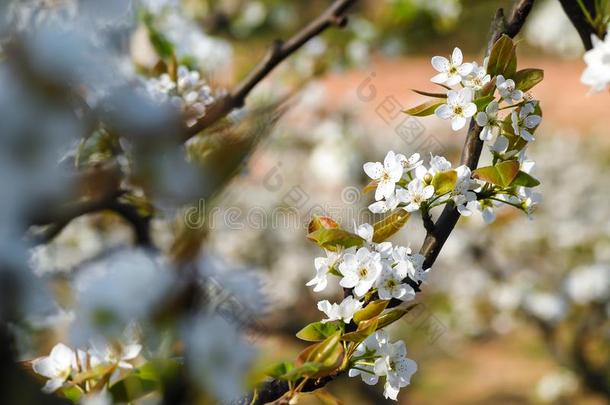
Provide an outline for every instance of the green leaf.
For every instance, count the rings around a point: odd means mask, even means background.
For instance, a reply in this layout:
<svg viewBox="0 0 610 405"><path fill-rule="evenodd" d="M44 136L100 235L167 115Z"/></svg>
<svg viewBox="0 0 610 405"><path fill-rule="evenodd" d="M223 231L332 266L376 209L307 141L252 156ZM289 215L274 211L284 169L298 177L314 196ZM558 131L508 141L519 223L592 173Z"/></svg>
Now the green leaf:
<svg viewBox="0 0 610 405"><path fill-rule="evenodd" d="M439 93L429 92L412 89L412 91L418 94L425 96L436 98L441 98L445 99L448 97L447 94L448 93Z"/></svg>
<svg viewBox="0 0 610 405"><path fill-rule="evenodd" d="M342 336L341 340L355 343L359 344L376 331L379 323L379 318L378 316L371 319L360 322L358 326L357 331L348 333Z"/></svg>
<svg viewBox="0 0 610 405"><path fill-rule="evenodd" d="M80 389L75 385L71 385L61 388L61 393L64 397L68 399L74 403L80 403L80 400L83 393L81 389Z"/></svg>
<svg viewBox="0 0 610 405"><path fill-rule="evenodd" d="M509 187L519 172L519 162L515 160L509 160L507 161L501 162L493 166L490 166L477 169L473 173L473 178L485 181L502 187Z"/></svg>
<svg viewBox="0 0 610 405"><path fill-rule="evenodd" d="M312 219L308 225L308 233L312 233L320 229L331 229L339 227L338 223L331 218L332 217L314 215Z"/></svg>
<svg viewBox="0 0 610 405"><path fill-rule="evenodd" d="M540 181L535 178L527 173L520 170L510 186L536 187L536 186L540 185Z"/></svg>
<svg viewBox="0 0 610 405"><path fill-rule="evenodd" d="M525 91L529 90L539 83L544 79L544 71L541 69L524 69L516 72L513 78L515 82L516 88Z"/></svg>
<svg viewBox="0 0 610 405"><path fill-rule="evenodd" d="M490 102L494 100L494 96L493 95L489 95L487 96L481 97L474 100L473 103L477 106L477 110L480 111L484 111L487 106Z"/></svg>
<svg viewBox="0 0 610 405"><path fill-rule="evenodd" d="M339 328L336 322L329 322L325 323L319 322L315 322L309 324L299 331L296 335L299 339L306 341L315 342L321 341L327 338L335 333Z"/></svg>
<svg viewBox="0 0 610 405"><path fill-rule="evenodd" d="M490 53L488 64L487 72L492 76L502 75L506 78L512 78L516 71L517 62L516 53L516 47L512 39L506 35L502 35L494 44Z"/></svg>
<svg viewBox="0 0 610 405"><path fill-rule="evenodd" d="M433 178L431 183L433 186L437 195L442 195L452 191L457 183L457 173L454 169L449 171L441 172L436 173Z"/></svg>
<svg viewBox="0 0 610 405"><path fill-rule="evenodd" d="M383 242L400 230L405 225L409 219L411 214L403 209L398 208L389 215L377 222L373 226L374 230L373 239L375 243Z"/></svg>
<svg viewBox="0 0 610 405"><path fill-rule="evenodd" d="M441 105L447 103L443 100L441 101L435 100L431 100L424 103L414 107L404 110L404 112L410 115L419 117L428 116L434 114L436 109Z"/></svg>
<svg viewBox="0 0 610 405"><path fill-rule="evenodd" d="M149 39L158 56L162 59L166 59L171 57L174 53L174 46L172 42L167 39L163 33L156 29L153 22L152 17L148 18L145 18L145 24L148 30L149 35Z"/></svg>
<svg viewBox="0 0 610 405"><path fill-rule="evenodd" d="M325 229L323 228L308 234L307 238L313 241L323 248L332 251L336 251L338 246L345 248L356 246L360 246L364 244L365 240L359 236L339 228Z"/></svg>
<svg viewBox="0 0 610 405"><path fill-rule="evenodd" d="M293 362L288 362L284 361L273 365L266 369L265 374L273 378L278 379L285 375L295 368Z"/></svg>
<svg viewBox="0 0 610 405"><path fill-rule="evenodd" d="M371 302L364 308L360 310L355 313L353 319L356 324L358 324L363 321L371 319L381 314L386 308L389 302L390 301L384 300L376 300Z"/></svg>
<svg viewBox="0 0 610 405"><path fill-rule="evenodd" d="M399 320L400 319L418 305L417 303L414 303L405 308L398 308L388 312L384 314L379 317L379 321L377 326L377 330L381 329Z"/></svg>
<svg viewBox="0 0 610 405"><path fill-rule="evenodd" d="M309 363L315 365L316 371L308 371L306 376L314 378L320 378L331 373L341 365L343 359L344 353L343 345L341 343L341 331L337 331L323 341L306 348L298 355L295 363L298 368Z"/></svg>
<svg viewBox="0 0 610 405"><path fill-rule="evenodd" d="M320 343L318 343L310 353L308 359L311 361L322 364L327 367L334 365L339 352L342 352L342 346L340 342L341 336L341 331L337 331Z"/></svg>
<svg viewBox="0 0 610 405"><path fill-rule="evenodd" d="M319 372L320 368L318 364L310 362L306 362L297 367L291 369L291 370L278 378L290 381L295 381L300 379L306 376L309 377Z"/></svg>

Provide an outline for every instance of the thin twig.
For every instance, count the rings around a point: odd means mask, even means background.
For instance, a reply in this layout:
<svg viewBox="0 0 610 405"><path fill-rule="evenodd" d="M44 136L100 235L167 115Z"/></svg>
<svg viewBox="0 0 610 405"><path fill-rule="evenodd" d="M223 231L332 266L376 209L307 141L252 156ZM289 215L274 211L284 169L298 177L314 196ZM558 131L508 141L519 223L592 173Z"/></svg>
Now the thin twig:
<svg viewBox="0 0 610 405"><path fill-rule="evenodd" d="M235 109L243 106L246 98L252 89L268 75L284 60L313 38L332 26L343 27L347 22L346 12L358 0L336 0L327 10L287 41L276 40L265 57L255 67L236 87L236 88L224 97L216 101L208 110L205 116L194 125L184 130L184 140L187 140L193 136L216 123Z"/></svg>
<svg viewBox="0 0 610 405"><path fill-rule="evenodd" d="M135 238L135 242L138 246L147 247L152 247L152 243L150 235L150 224L151 216L140 213L137 208L125 202L121 201L120 197L126 193L123 189L116 192L106 195L94 200L72 203L60 208L46 218L39 218L33 221L33 225L48 225L45 230L35 235L31 238L34 243L49 243L74 219L84 215L104 211L111 211L119 215L132 226Z"/></svg>

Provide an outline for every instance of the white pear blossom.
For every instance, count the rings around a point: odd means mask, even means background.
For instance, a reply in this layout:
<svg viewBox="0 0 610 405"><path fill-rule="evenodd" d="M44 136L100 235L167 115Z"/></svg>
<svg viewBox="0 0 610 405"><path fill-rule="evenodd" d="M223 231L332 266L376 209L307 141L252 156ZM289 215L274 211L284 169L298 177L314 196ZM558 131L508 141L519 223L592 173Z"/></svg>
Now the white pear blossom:
<svg viewBox="0 0 610 405"><path fill-rule="evenodd" d="M432 78L431 81L439 84L445 84L449 86L453 86L459 84L462 80L465 77L471 73L473 69L473 65L470 63L463 63L463 55L460 49L455 47L451 56L451 60L441 56L434 56L431 61L433 68L439 72L439 73Z"/></svg>
<svg viewBox="0 0 610 405"><path fill-rule="evenodd" d="M473 98L473 91L469 88L464 88L458 91L450 90L447 95L447 103L443 104L436 108L435 113L438 117L447 120L451 120L453 130L457 131L461 129L466 125L467 119L474 116L477 111L476 105L472 102Z"/></svg>
<svg viewBox="0 0 610 405"><path fill-rule="evenodd" d="M402 165L405 173L406 173L424 164L420 157L420 153L414 153L408 158L402 154L396 154L397 159Z"/></svg>
<svg viewBox="0 0 610 405"><path fill-rule="evenodd" d="M591 90L594 92L599 92L603 91L610 86L610 35L606 35L605 40L602 40L596 36L592 35L593 48L585 53L584 60L587 66L581 77L581 82L586 85L591 86Z"/></svg>
<svg viewBox="0 0 610 405"><path fill-rule="evenodd" d="M435 155L431 155L430 163L430 167L420 166L415 169L415 177L427 183L429 183L434 176L438 173L447 171L451 170L452 166L451 162L442 156Z"/></svg>
<svg viewBox="0 0 610 405"><path fill-rule="evenodd" d="M73 350L64 344L60 343L55 345L48 356L35 359L32 363L32 367L35 372L49 379L41 390L47 393L51 393L62 387L73 371L77 371L76 356Z"/></svg>
<svg viewBox="0 0 610 405"><path fill-rule="evenodd" d="M523 92L517 89L514 80L510 79L505 79L503 75L498 75L496 79L496 86L503 100L508 103L516 102L520 101L523 97Z"/></svg>
<svg viewBox="0 0 610 405"><path fill-rule="evenodd" d="M534 189L524 187L520 187L517 192L518 197L521 205L524 211L531 220L534 211L539 204L542 200L542 193L532 190Z"/></svg>
<svg viewBox="0 0 610 405"><path fill-rule="evenodd" d="M480 134L480 139L484 141L491 141L494 136L494 132L499 129L500 123L498 119L498 114L499 106L496 101L491 101L487 106L484 112L480 112L476 115L475 120L478 125L483 128Z"/></svg>
<svg viewBox="0 0 610 405"><path fill-rule="evenodd" d="M381 259L391 256L392 251L393 247L391 242L385 242L377 243L373 242L374 232L374 227L370 224L366 223L359 226L354 225L355 231L357 235L361 237L367 242L367 246L371 249L380 254Z"/></svg>
<svg viewBox="0 0 610 405"><path fill-rule="evenodd" d="M484 66L480 66L475 62L472 63L473 68L471 73L462 79L462 82L465 87L469 87L476 91L481 89L491 81L491 75L487 74L486 70Z"/></svg>
<svg viewBox="0 0 610 405"><path fill-rule="evenodd" d="M375 194L375 199L378 201L384 198L391 197L394 193L396 184L401 178L403 174L403 165L397 158L397 157L393 151L389 151L386 156L383 164L379 162L368 162L364 164L363 168L365 172L369 177L377 182L377 188Z"/></svg>
<svg viewBox="0 0 610 405"><path fill-rule="evenodd" d="M405 344L402 340L394 343L388 343L382 346L380 350L381 357L375 361L374 370L375 374L386 377L386 381L384 387L384 397L389 399L396 400L400 389L410 384L410 380L412 376L417 370L417 363L406 357L407 352Z"/></svg>
<svg viewBox="0 0 610 405"><path fill-rule="evenodd" d="M139 343L131 342L123 342L119 341L111 342L106 342L93 340L91 343L91 347L90 354L101 362L107 364L111 364L115 365L119 368L126 369L132 369L133 367L132 361L141 353L142 347Z"/></svg>
<svg viewBox="0 0 610 405"><path fill-rule="evenodd" d="M344 255L343 261L339 266L339 270L343 277L340 282L340 285L345 288L353 288L356 296L361 297L371 289L381 272L381 258L379 253L370 251L366 247L358 248L356 254L348 253Z"/></svg>
<svg viewBox="0 0 610 405"><path fill-rule="evenodd" d="M314 286L313 291L318 292L323 291L326 287L328 283L328 279L327 279L329 271L337 264L341 257L337 252L326 251L326 257L318 257L314 259L314 266L316 270L316 274L315 277L305 284L308 286Z"/></svg>
<svg viewBox="0 0 610 405"><path fill-rule="evenodd" d="M540 125L542 120L541 116L532 114L535 112L535 107L534 103L528 103L523 106L519 112L513 111L511 114L512 127L516 135L520 136L527 141L530 142L535 139L531 131L533 129Z"/></svg>
<svg viewBox="0 0 610 405"><path fill-rule="evenodd" d="M375 354L380 350L381 346L387 343L388 339L387 332L380 330L366 338L363 342L359 344L354 352L354 357L361 357L367 354ZM366 364L357 364L358 369L354 368L351 368L348 373L349 377L355 377L360 376L364 383L368 385L376 385L380 377L374 373L374 366Z"/></svg>
<svg viewBox="0 0 610 405"><path fill-rule="evenodd" d="M434 195L434 187L431 185L426 185L421 179L417 178L408 183L407 189L399 189L397 192L397 197L403 202L407 204L405 210L409 212L414 212L420 209L421 205L428 200Z"/></svg>
<svg viewBox="0 0 610 405"><path fill-rule="evenodd" d="M503 136L498 136L493 144L494 145L490 145L489 149L493 152L500 154L502 154L506 152L509 145L509 139Z"/></svg>
<svg viewBox="0 0 610 405"><path fill-rule="evenodd" d="M598 264L577 268L570 273L565 282L565 289L569 297L576 303L582 305L594 302L603 302L610 297L610 266Z"/></svg>
<svg viewBox="0 0 610 405"><path fill-rule="evenodd" d="M185 320L181 326L181 336L184 342L185 352L185 363L191 377L198 387L216 398L212 403L230 403L234 401L236 396L241 395L245 387L244 380L255 356L255 349L243 339L238 326L217 315L211 315L200 314L191 319Z"/></svg>
<svg viewBox="0 0 610 405"><path fill-rule="evenodd" d="M557 322L563 318L567 310L567 306L564 300L555 294L535 292L527 295L524 301L524 306L527 311L533 315L547 322Z"/></svg>
<svg viewBox="0 0 610 405"><path fill-rule="evenodd" d="M472 208L475 206L471 202L476 202L477 196L473 190L479 187L478 183L472 179L470 168L464 165L462 165L456 168L457 178L452 197L458 211L461 215L468 216L472 215Z"/></svg>
<svg viewBox="0 0 610 405"><path fill-rule="evenodd" d="M464 212L468 211L471 213L476 211L480 212L485 223L489 224L495 221L496 217L494 210L494 205L493 201L489 200L478 200L474 201L467 202ZM465 215L467 216L470 214L466 213Z"/></svg>
<svg viewBox="0 0 610 405"><path fill-rule="evenodd" d="M408 301L415 298L415 291L409 284L402 282L407 276L408 272L406 266L397 266L393 268L387 263L383 263L382 271L376 283L379 297L384 300L389 300L393 298L399 299L403 301Z"/></svg>
<svg viewBox="0 0 610 405"><path fill-rule="evenodd" d="M374 228L371 224L365 223L358 226L354 223L354 226L356 234L361 237L368 243L372 243L373 238L374 234Z"/></svg>
<svg viewBox="0 0 610 405"><path fill-rule="evenodd" d="M340 304L332 303L332 304L327 300L318 302L317 308L325 314L328 317L320 322L325 323L337 320L341 320L345 323L350 323L355 313L363 307L363 303L351 296L347 296Z"/></svg>
<svg viewBox="0 0 610 405"><path fill-rule="evenodd" d="M536 394L541 401L545 403L556 403L564 401L574 395L579 390L579 383L573 372L566 370L560 370L562 371L553 372L546 375L539 380L536 386Z"/></svg>
<svg viewBox="0 0 610 405"><path fill-rule="evenodd" d="M424 269L424 265L425 257L420 254L415 254L408 257L413 265L413 273L411 276L412 279L417 282L425 282L431 269L430 268Z"/></svg>
<svg viewBox="0 0 610 405"><path fill-rule="evenodd" d="M186 66L180 66L177 71L177 77L175 83L168 74L163 74L157 79L150 79L147 83L147 88L152 97L160 102L169 101L182 111L187 116L187 125L193 126L197 119L204 116L209 106L214 103L216 99L224 94L224 90L219 90L216 95L211 87L201 77L199 71L190 71Z"/></svg>
<svg viewBox="0 0 610 405"><path fill-rule="evenodd" d="M407 247L400 246L395 248L393 251L392 258L394 260L396 269L401 272L405 272L411 279L417 282L424 282L430 269L423 270L423 265L425 258L422 254L412 254L411 249Z"/></svg>

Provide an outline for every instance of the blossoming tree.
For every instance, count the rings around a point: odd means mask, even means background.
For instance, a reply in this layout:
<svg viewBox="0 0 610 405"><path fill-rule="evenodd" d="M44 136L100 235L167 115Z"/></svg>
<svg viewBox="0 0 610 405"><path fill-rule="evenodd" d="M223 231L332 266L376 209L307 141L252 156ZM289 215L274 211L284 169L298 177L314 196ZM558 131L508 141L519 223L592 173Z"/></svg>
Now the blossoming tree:
<svg viewBox="0 0 610 405"><path fill-rule="evenodd" d="M202 251L209 229L185 225L184 214L197 198L217 204L216 198L289 105L281 101L245 107L248 94L282 62L326 29L347 25L347 13L357 0L336 0L321 15L287 41L275 41L266 57L230 91L206 81L201 64L215 56L219 62L206 67L222 69L224 56L211 53L194 60L184 56L183 44L200 45L206 38L188 31L196 26L164 1L138 2L111 1L101 6L85 1L66 1L48 10L43 2L10 2L0 5L2 112L3 189L14 192L1 198L3 223L1 267L0 336L4 392L13 403L18 392L32 392L31 403L102 403L133 402L154 393L163 403L294 403L307 392L328 399L322 388L331 380L345 376L359 378L368 385L383 384L384 396L395 401L419 368L402 341L394 341L386 329L416 307L415 300L460 216L482 215L486 223L494 220L496 208L506 204L531 216L540 198L527 151L542 120L542 107L531 91L543 80L543 70L518 66L515 41L535 1L517 0L508 16L500 9L493 19L484 60L466 63L459 47L431 59L431 80L437 91L415 91L429 100L404 112L412 116L432 116L448 121L453 131L467 130L460 163L454 164L442 156L424 156L391 151L377 161L361 166L371 182L363 188L375 198L368 210L384 217L373 224L342 225L328 215L312 217L306 237L325 251L314 262L315 274L306 285L321 293L334 280L345 290L342 302L319 301L320 321L304 326L296 336L310 344L293 360L265 367L265 376L243 397L237 390L254 355L236 328L221 317L226 308L212 308L213 279L232 285L230 264L216 262ZM132 228L133 248L107 249L82 265L71 277L50 279L32 273L29 251L52 241L68 224L89 213L109 211ZM562 2L589 49L583 81L599 92L609 85L607 22L607 0ZM47 355L25 362L27 372L15 364L17 337L51 310L56 310L58 320L69 322L69 344L58 342ZM141 21L146 42L156 56L151 63L143 57L137 67L126 66L126 44L134 20ZM417 213L427 234L418 252L388 241ZM168 243L155 240L152 230L159 216L170 220ZM479 158L486 147L493 163L479 168ZM70 295L50 294L51 285L70 290ZM256 285L256 280L243 277L236 284ZM214 42L208 50L218 51L223 45ZM39 376L43 383L37 385L30 376ZM170 9L162 18L157 12Z"/></svg>

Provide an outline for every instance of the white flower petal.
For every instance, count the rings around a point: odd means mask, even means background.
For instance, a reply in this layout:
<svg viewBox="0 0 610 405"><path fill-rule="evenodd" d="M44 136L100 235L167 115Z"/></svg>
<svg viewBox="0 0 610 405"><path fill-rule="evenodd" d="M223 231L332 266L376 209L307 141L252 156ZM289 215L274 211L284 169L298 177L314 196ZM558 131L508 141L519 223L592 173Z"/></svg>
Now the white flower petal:
<svg viewBox="0 0 610 405"><path fill-rule="evenodd" d="M435 112L436 116L442 119L450 119L453 114L452 110L447 104L443 104L436 108Z"/></svg>
<svg viewBox="0 0 610 405"><path fill-rule="evenodd" d="M488 123L489 122L488 115L484 112L480 112L476 115L475 119L476 123L481 127L485 127Z"/></svg>
<svg viewBox="0 0 610 405"><path fill-rule="evenodd" d="M46 384L42 387L42 391L46 393L52 393L59 389L62 385L63 385L64 381L60 379L51 379L46 382Z"/></svg>
<svg viewBox="0 0 610 405"><path fill-rule="evenodd" d="M435 56L431 59L431 63L434 69L441 73L449 71L450 63L447 58L440 56Z"/></svg>
<svg viewBox="0 0 610 405"><path fill-rule="evenodd" d="M467 76L472 72L474 67L473 66L471 63L465 63L458 67L457 66L457 70L459 74L463 77Z"/></svg>
<svg viewBox="0 0 610 405"><path fill-rule="evenodd" d="M382 176L383 172L383 165L379 162L368 162L363 165L364 172L371 178L371 179L376 180L380 178Z"/></svg>
<svg viewBox="0 0 610 405"><path fill-rule="evenodd" d="M469 118L473 116L477 113L477 108L475 104L473 103L468 103L470 104L466 104L463 108L463 116Z"/></svg>
<svg viewBox="0 0 610 405"><path fill-rule="evenodd" d="M445 83L448 79L449 77L447 73L440 73L430 78L431 82L439 84L441 84Z"/></svg>
<svg viewBox="0 0 610 405"><path fill-rule="evenodd" d="M457 131L463 128L466 124L466 118L462 117L454 117L452 120L452 129L455 131Z"/></svg>
<svg viewBox="0 0 610 405"><path fill-rule="evenodd" d="M454 65L458 66L462 64L463 60L463 55L461 50L457 47L455 47L452 53L451 59L451 63Z"/></svg>

